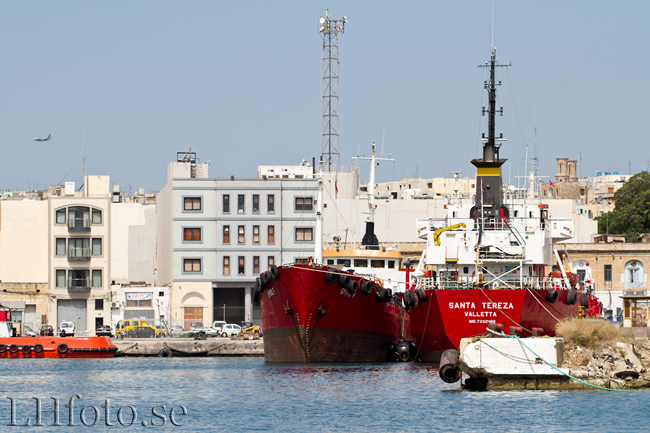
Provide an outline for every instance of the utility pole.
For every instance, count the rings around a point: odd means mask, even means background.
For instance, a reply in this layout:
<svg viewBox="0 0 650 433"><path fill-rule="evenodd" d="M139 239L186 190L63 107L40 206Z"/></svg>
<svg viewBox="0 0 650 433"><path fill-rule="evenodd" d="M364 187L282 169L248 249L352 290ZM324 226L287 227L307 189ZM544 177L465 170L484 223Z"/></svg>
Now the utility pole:
<svg viewBox="0 0 650 433"><path fill-rule="evenodd" d="M340 163L338 121L339 83L340 66L338 55L338 34L344 32L344 27L347 22L347 17L343 15L342 19L330 19L329 10L326 10L325 17L321 16L319 20L318 30L323 39L323 60L322 115L322 126L323 124L321 163L324 171L337 171Z"/></svg>

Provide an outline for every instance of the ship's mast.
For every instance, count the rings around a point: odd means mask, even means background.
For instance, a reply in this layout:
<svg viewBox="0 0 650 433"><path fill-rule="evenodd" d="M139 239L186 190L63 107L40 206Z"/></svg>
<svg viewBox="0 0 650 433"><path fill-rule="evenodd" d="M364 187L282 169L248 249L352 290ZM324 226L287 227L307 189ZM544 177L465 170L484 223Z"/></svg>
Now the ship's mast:
<svg viewBox="0 0 650 433"><path fill-rule="evenodd" d="M496 47L492 51L490 61L478 67L489 67L489 80L484 81L484 88L488 91L489 101L488 108L483 107L482 111L483 115L488 114L488 136L483 135L483 152L482 159L475 159L470 162L477 167L477 176L475 205L471 216L482 224L486 222L495 221L499 218L508 218L507 211L502 205L502 176L501 167L507 159L500 159L499 152L501 142L505 141L502 133L497 139L495 129L495 120L496 112L503 116L503 107L496 109L496 86L502 83L496 82L495 75L496 68L509 65L498 65L496 58Z"/></svg>
<svg viewBox="0 0 650 433"><path fill-rule="evenodd" d="M378 240L374 232L374 224L375 206L374 202L375 198L375 170L377 165L377 161L395 161L389 156L388 158L376 157L376 145L373 141L372 148L372 155L370 158L366 157L353 157L353 159L362 160L370 160L371 162L370 176L367 193L368 209L366 220L366 231L361 244L368 249L378 249L379 245Z"/></svg>

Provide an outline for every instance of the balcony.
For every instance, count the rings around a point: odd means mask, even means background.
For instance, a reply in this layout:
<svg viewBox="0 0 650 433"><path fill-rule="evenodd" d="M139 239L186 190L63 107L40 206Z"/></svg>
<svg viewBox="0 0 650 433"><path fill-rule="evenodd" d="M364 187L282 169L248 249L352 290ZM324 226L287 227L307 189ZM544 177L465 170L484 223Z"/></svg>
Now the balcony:
<svg viewBox="0 0 650 433"><path fill-rule="evenodd" d="M89 278L82 277L80 278L69 278L67 287L68 291L73 292L90 292L90 282Z"/></svg>
<svg viewBox="0 0 650 433"><path fill-rule="evenodd" d="M91 252L89 247L76 247L70 246L68 249L68 260L73 261L90 261Z"/></svg>
<svg viewBox="0 0 650 433"><path fill-rule="evenodd" d="M68 220L68 231L90 231L90 218L88 217L79 218L75 217L70 217Z"/></svg>

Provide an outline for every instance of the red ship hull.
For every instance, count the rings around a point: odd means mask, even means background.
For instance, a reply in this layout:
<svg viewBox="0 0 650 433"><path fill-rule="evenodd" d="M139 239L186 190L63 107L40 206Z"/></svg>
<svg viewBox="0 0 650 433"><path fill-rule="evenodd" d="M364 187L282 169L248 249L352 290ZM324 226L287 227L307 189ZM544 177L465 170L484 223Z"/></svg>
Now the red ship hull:
<svg viewBox="0 0 650 433"><path fill-rule="evenodd" d="M113 345L108 337L6 337L0 339L0 359L7 358L106 358L113 357L117 351L117 347Z"/></svg>
<svg viewBox="0 0 650 433"><path fill-rule="evenodd" d="M559 290L557 300L553 303L546 301L547 290L528 290L524 289L510 290L449 289L435 290L426 290L426 300L410 310L412 334L419 351L420 359L424 362L439 362L442 352L448 349L458 349L461 339L485 333L489 322L504 324L504 332L508 332L510 326L522 327L522 336L529 336L533 327L543 328L543 335L555 335L555 324L566 317L575 317L581 314L581 293L577 295L577 304L566 305L568 290ZM597 300L590 295L590 306L597 308Z"/></svg>
<svg viewBox="0 0 650 433"><path fill-rule="evenodd" d="M391 360L391 347L398 339L411 339L409 316L401 306L391 302L380 302L375 298L379 286L374 286L371 293L363 294L361 290L351 293L337 281L329 282L324 278L328 271L346 275L360 286L366 279L324 266L293 265L278 268L277 278L273 278L261 291L260 297L264 334L265 361L270 362L309 363L379 362Z"/></svg>

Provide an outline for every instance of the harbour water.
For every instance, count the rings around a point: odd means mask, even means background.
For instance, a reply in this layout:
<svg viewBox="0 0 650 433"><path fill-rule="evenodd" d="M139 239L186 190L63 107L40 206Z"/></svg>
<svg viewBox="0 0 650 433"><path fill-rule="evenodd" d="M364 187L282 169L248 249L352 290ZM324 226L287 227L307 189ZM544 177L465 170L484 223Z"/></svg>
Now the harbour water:
<svg viewBox="0 0 650 433"><path fill-rule="evenodd" d="M243 358L138 358L95 360L5 360L1 372L0 425L3 431L26 431L25 424L35 431L209 431L356 432L507 431L582 432L649 431L650 421L646 415L650 409L650 394L630 392L581 391L577 392L457 392L458 384L446 384L439 379L436 367L423 364L401 363L339 365L267 365L261 357Z"/></svg>

